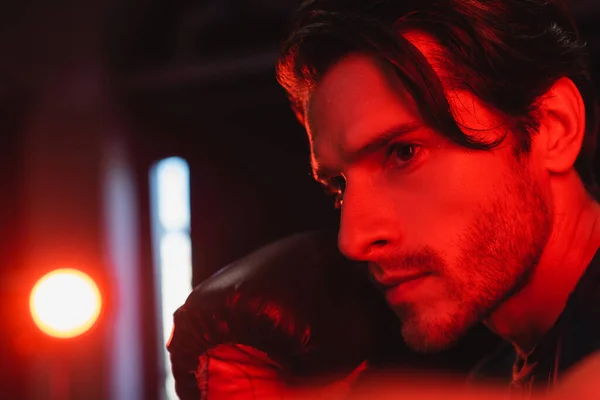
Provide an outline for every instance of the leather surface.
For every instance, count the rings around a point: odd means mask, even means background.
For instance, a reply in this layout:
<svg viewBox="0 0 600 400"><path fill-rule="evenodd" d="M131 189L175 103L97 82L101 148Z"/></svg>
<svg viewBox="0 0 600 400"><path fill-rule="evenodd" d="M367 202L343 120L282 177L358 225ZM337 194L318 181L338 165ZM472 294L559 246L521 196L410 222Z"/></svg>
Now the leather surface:
<svg viewBox="0 0 600 400"><path fill-rule="evenodd" d="M308 232L289 237L267 246L225 267L193 290L186 302L174 315L174 330L168 345L178 394L181 399L203 399L197 378L201 357L214 356L214 349L221 345L232 345L255 349L265 354L266 358L253 357L260 370L245 363L245 372L264 377L263 381L272 381L276 375L287 388L307 384L326 385L346 377L366 360L397 358L395 353L403 350L399 343L399 324L397 319L371 284L365 266L345 260L337 250L335 235L321 232ZM213 357L212 366L220 371L222 383L226 381L224 372L234 364L239 368L239 362L219 364L219 360ZM229 369L233 376L243 370ZM241 353L229 352L232 357ZM210 373L207 388L211 387Z"/></svg>

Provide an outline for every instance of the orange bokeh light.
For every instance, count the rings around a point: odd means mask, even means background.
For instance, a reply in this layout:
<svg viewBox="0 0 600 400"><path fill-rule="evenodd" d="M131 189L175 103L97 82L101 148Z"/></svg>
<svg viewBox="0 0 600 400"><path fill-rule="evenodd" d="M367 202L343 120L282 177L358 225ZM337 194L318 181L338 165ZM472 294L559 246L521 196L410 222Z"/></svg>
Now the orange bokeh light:
<svg viewBox="0 0 600 400"><path fill-rule="evenodd" d="M65 268L52 271L38 280L31 293L29 302L31 314L35 323L44 333L57 338L70 338L80 335L91 328L99 316L102 304L100 293L96 284L88 275L78 270Z"/></svg>

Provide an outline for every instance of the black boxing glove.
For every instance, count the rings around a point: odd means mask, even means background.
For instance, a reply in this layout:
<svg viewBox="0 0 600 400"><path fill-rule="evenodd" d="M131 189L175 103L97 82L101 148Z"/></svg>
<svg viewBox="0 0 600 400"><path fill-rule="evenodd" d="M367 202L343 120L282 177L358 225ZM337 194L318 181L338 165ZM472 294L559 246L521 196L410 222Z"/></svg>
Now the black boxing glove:
<svg viewBox="0 0 600 400"><path fill-rule="evenodd" d="M182 399L259 398L279 398L283 390L308 384L324 386L346 378L370 360L395 357L404 350L400 337L399 324L397 319L371 284L365 266L344 259L337 249L335 235L311 232L294 235L267 246L227 266L195 288L186 301L174 314L174 328L168 345L177 394Z"/></svg>

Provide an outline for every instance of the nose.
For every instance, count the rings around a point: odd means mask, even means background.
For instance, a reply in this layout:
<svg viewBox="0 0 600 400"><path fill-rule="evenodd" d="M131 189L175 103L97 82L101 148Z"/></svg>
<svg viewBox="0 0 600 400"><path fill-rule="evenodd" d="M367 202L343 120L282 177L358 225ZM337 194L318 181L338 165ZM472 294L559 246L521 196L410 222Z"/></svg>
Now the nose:
<svg viewBox="0 0 600 400"><path fill-rule="evenodd" d="M341 213L340 227L338 235L338 248L349 259L360 261L374 261L382 256L399 239L399 222L394 220L393 210L387 205L384 197L376 190L368 190L360 192L356 189L352 189L348 184L344 193L344 198Z"/></svg>

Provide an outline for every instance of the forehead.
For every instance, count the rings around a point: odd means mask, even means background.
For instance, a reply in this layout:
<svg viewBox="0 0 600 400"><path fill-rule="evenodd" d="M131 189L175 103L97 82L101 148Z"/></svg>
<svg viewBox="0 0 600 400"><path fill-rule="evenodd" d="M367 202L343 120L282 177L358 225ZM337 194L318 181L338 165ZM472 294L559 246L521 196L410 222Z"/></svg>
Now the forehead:
<svg viewBox="0 0 600 400"><path fill-rule="evenodd" d="M372 55L361 53L353 53L340 60L329 69L309 95L305 105L306 127L311 144L313 167L323 162L321 155L338 153L343 154L346 150L359 148L378 132L383 132L402 124L423 124L416 105L404 87L401 79L391 64ZM455 119L465 132L474 136L482 136L502 125L500 118L471 93L457 86L456 78L451 76L445 63L444 51L436 41L425 33L417 32L409 32L402 35L421 52L439 78Z"/></svg>
<svg viewBox="0 0 600 400"><path fill-rule="evenodd" d="M306 120L306 129L309 136L311 148L311 162L315 176L335 174L340 169L344 159L365 146L377 134L388 131L401 124L419 124L419 118L412 100L402 86L402 82L392 66L372 56L361 54L352 54L337 63L323 77L310 97L305 110Z"/></svg>
<svg viewBox="0 0 600 400"><path fill-rule="evenodd" d="M371 126L379 120L372 112L378 109L385 112L377 113L381 116L389 114L387 111L397 112L401 114L407 114L405 108L410 106L411 101L402 88L401 80L390 65L372 56L364 54L351 54L337 63L324 75L315 91L313 91L306 104L307 129L313 140L320 132L345 131L352 128L356 128L362 118L367 119L362 123L367 123Z"/></svg>
<svg viewBox="0 0 600 400"><path fill-rule="evenodd" d="M309 93L305 105L306 127L311 137L316 133L314 127L327 122L324 114L352 117L358 111L366 106L381 106L387 108L394 106L413 107L412 111L416 111L413 103L403 86L401 81L391 64L374 56L362 53L351 53L333 65L324 75L314 90ZM410 31L402 35L422 53L440 77L446 75L439 61L442 50L435 40L425 33L417 31Z"/></svg>

